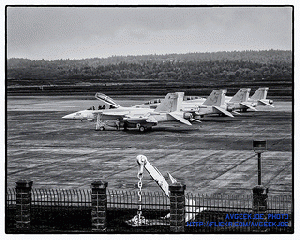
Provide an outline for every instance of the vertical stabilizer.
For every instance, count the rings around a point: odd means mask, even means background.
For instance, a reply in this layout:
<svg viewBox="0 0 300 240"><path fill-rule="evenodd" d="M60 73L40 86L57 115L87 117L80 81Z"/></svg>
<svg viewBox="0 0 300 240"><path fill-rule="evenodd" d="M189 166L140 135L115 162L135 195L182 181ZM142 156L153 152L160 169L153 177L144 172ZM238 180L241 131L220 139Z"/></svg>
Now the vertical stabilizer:
<svg viewBox="0 0 300 240"><path fill-rule="evenodd" d="M267 88L260 88L257 90L255 92L251 98L251 100L259 100L266 99L268 90L270 89L266 87Z"/></svg>
<svg viewBox="0 0 300 240"><path fill-rule="evenodd" d="M220 90L213 90L207 99L203 104L203 105L210 106L220 106L224 105L225 101L225 94L227 91L226 89Z"/></svg>
<svg viewBox="0 0 300 240"><path fill-rule="evenodd" d="M239 90L232 98L229 102L237 103L246 102L247 102L249 97L250 91L252 89L248 88L243 88Z"/></svg>
<svg viewBox="0 0 300 240"><path fill-rule="evenodd" d="M154 111L157 112L169 112L180 111L182 104L184 93L185 92L176 92L174 93L168 93L165 98L157 107Z"/></svg>

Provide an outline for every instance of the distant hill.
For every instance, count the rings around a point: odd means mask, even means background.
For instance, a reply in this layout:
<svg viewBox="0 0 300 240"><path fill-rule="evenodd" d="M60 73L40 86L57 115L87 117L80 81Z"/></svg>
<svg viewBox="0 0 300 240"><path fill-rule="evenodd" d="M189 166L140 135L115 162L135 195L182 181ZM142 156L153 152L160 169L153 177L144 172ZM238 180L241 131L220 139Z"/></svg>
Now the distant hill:
<svg viewBox="0 0 300 240"><path fill-rule="evenodd" d="M292 55L292 51L274 50L266 51L241 51L206 53L170 54L162 55L120 56L114 56L107 58L99 58L76 60L56 60L50 61L46 60L12 59L7 59L7 80L8 92L22 92L22 86L29 88L38 87L38 89L49 90L54 86L64 88L64 86L71 86L83 91L92 91L101 85L104 89L113 85L113 89L123 86L133 84L142 86L145 89L150 89L155 87L169 89L167 86L177 89L185 86L188 89L200 87L231 87L236 88L245 84L256 86L256 84L275 87L279 82L291 95L293 74Z"/></svg>

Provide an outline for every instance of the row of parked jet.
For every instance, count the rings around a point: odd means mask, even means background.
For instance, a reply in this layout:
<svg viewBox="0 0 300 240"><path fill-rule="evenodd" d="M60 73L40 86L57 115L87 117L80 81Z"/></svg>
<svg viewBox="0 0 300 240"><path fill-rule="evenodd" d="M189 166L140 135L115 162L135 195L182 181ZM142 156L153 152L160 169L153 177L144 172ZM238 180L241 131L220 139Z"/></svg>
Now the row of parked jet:
<svg viewBox="0 0 300 240"><path fill-rule="evenodd" d="M62 117L63 119L76 120L83 120L96 121L96 130L105 130L105 126L115 127L118 129L138 128L141 133L151 129L160 122L176 121L190 126L195 121L200 122L200 119L207 115L216 114L233 118L234 114L238 114L249 109L257 111L256 107L260 105L273 107L273 101L266 98L269 88L260 88L256 90L253 96L249 97L251 88L242 88L232 97L225 96L227 89L213 90L207 98L197 97L192 97L184 96L184 92L168 93L164 99L158 99L152 100L143 104L137 105L130 107L123 107L118 104L111 98L101 93L96 93L95 98L101 101L104 105L99 105L98 109L92 108L76 112Z"/></svg>

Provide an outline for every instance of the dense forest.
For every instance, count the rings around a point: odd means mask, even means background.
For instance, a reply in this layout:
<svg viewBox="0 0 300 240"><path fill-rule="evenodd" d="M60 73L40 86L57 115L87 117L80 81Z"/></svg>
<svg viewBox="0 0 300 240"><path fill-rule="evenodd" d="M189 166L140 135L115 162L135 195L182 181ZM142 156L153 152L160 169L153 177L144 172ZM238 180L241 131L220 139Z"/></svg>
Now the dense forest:
<svg viewBox="0 0 300 240"><path fill-rule="evenodd" d="M273 50L266 51L245 51L202 53L173 54L159 55L127 56L114 56L107 58L98 58L78 60L54 60L50 61L46 60L12 59L7 59L7 70L6 81L9 91L17 91L22 89L21 86L43 86L43 90L55 86L75 86L83 88L88 86L91 91L95 89L90 87L96 85L106 87L113 83L116 85L123 85L135 83L149 87L148 85L166 86L171 84L175 89L184 86L188 89L202 86L203 87L233 86L235 88L242 86L248 82L252 84L256 83L273 86L272 81L275 85L279 82L284 84L289 89L289 93L291 93L293 74L293 59L291 51Z"/></svg>

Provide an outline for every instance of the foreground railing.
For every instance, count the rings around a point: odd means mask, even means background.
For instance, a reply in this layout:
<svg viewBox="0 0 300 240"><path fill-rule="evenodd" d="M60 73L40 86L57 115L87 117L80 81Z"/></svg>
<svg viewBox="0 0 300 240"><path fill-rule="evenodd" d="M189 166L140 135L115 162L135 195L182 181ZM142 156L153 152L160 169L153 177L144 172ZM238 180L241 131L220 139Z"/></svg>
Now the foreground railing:
<svg viewBox="0 0 300 240"><path fill-rule="evenodd" d="M24 188L7 189L6 196L6 229L7 233L18 232L46 232L75 231L88 232L93 231L116 232L186 232L213 233L236 232L278 232L293 233L293 200L290 195L274 196L265 196L267 207L257 206L253 195L232 195L218 194L208 195L185 193L177 184L175 190L170 189L170 198L159 192L142 192L140 200L138 191L124 191L106 190L107 185L93 187L89 189L63 190L55 189L32 189L27 183ZM146 220L140 224L134 223L133 219L140 214ZM257 214L263 214L264 218L253 219L254 215L261 216Z"/></svg>
<svg viewBox="0 0 300 240"><path fill-rule="evenodd" d="M292 196L290 195L280 195L274 196L270 195L269 197L268 195L268 200L267 205L268 203L268 212L276 214L280 213L284 213L291 214L293 211L293 205Z"/></svg>
<svg viewBox="0 0 300 240"><path fill-rule="evenodd" d="M288 195L280 196L268 196L267 204L268 208L264 211L258 212L254 211L253 206L253 195L226 195L222 194L204 195L199 194L195 195L191 194L187 194L186 196L188 204L185 209L187 213L193 213L198 212L194 219L186 223L185 232L210 232L214 233L219 232L255 232L260 225L259 231L266 232L287 232L291 231L292 221L293 218L292 197Z"/></svg>
<svg viewBox="0 0 300 240"><path fill-rule="evenodd" d="M69 190L53 189L32 189L31 192L31 199L32 197L31 203L36 206L47 206L51 207L60 206L65 206L72 207L70 206L83 207L90 207L91 205L91 190L85 189L78 189L74 190L74 189Z"/></svg>

